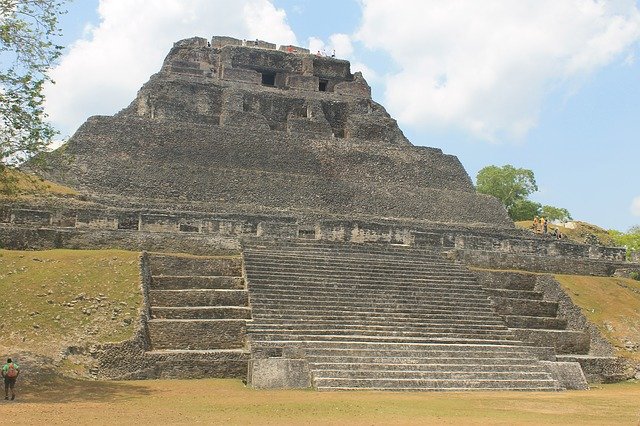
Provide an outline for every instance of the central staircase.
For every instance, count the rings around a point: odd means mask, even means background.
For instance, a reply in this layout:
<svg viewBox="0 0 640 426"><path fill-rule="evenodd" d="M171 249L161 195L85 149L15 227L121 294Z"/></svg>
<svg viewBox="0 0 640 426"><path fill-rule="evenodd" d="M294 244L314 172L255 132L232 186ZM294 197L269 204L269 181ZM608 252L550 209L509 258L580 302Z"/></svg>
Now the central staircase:
<svg viewBox="0 0 640 426"><path fill-rule="evenodd" d="M246 326L251 348L296 348L302 351L309 364L313 386L319 390L465 390L498 389L521 390L559 390L560 386L539 361L543 359L555 359L553 349L534 347L517 339L494 309L486 291L478 283L474 275L460 264L451 262L435 251L388 245L334 243L311 241L252 241L244 242L243 252L245 271L254 320Z"/></svg>

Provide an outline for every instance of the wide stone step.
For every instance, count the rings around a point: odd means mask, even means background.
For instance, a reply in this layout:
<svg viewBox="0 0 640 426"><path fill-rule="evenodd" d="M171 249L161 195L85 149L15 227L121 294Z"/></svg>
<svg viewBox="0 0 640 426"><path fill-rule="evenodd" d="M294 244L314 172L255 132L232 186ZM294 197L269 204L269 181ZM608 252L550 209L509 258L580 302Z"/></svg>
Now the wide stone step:
<svg viewBox="0 0 640 426"><path fill-rule="evenodd" d="M263 272L257 271L247 268L247 278L251 281L274 281L287 282L318 283L335 282L349 284L386 285L405 285L410 284L414 285L429 284L436 285L459 284L464 287L482 288L473 279L465 277L448 276L441 274L417 275L409 275L402 277L392 276L388 274L381 274L374 276L363 276L349 272L339 271L332 274L324 273L318 273L308 274L301 271L291 271L275 270L267 272Z"/></svg>
<svg viewBox="0 0 640 426"><path fill-rule="evenodd" d="M279 313L273 310L266 310L263 312L257 312L252 310L253 316L257 323L267 324L273 322L289 322L293 321L297 323L332 321L330 322L343 322L347 320L359 321L364 320L377 322L382 321L386 323L401 322L405 321L412 322L427 323L431 321L442 323L443 321L452 323L463 322L486 324L503 324L502 318L492 313L488 315L475 315L471 316L465 312L460 313L444 312L418 315L414 312L406 313L387 313L365 312L341 311L330 311L327 313L302 311L298 314L290 312L286 313Z"/></svg>
<svg viewBox="0 0 640 426"><path fill-rule="evenodd" d="M513 316L505 316L505 321L508 327L515 328L547 329L562 330L566 329L568 320L559 318L540 317L524 316Z"/></svg>
<svg viewBox="0 0 640 426"><path fill-rule="evenodd" d="M546 371L492 371L488 372L480 371L416 371L410 370L406 371L386 370L366 370L362 369L352 370L341 370L313 370L313 374L317 380L325 378L340 379L392 380L394 379L411 380L483 380L491 379L498 380L547 380L551 379L550 373Z"/></svg>
<svg viewBox="0 0 640 426"><path fill-rule="evenodd" d="M409 289L414 291L424 289L427 291L432 288L445 290L465 292L478 292L486 294L482 288L473 282L464 282L447 279L438 280L427 277L423 279L405 279L401 280L389 279L382 277L374 279L362 279L355 277L330 278L317 276L306 277L293 275L286 276L262 275L250 275L248 278L250 288L263 288L282 287L286 288L290 286L294 287L309 288L314 287L320 289L331 288L336 286L345 287L358 287L359 290L366 291L405 291Z"/></svg>
<svg viewBox="0 0 640 426"><path fill-rule="evenodd" d="M344 322L340 323L315 323L311 324L307 323L271 324L267 324L261 322L250 324L249 331L253 332L272 331L281 331L338 330L375 330L396 332L401 330L408 331L422 331L426 330L431 332L438 331L453 331L474 332L485 333L497 331L508 331L507 327L503 325L493 325L489 326L482 324L473 324L473 325L462 323L458 324L452 323L430 324L400 324L401 326L394 324L380 324Z"/></svg>
<svg viewBox="0 0 640 426"><path fill-rule="evenodd" d="M190 289L188 290L149 290L149 297L151 306L170 307L219 306L248 306L248 292L245 290L222 290L200 289Z"/></svg>
<svg viewBox="0 0 640 426"><path fill-rule="evenodd" d="M383 335L379 336L370 334L366 335L324 335L308 334L302 335L280 334L266 334L251 334L250 337L253 342L276 341L320 341L351 342L368 342L375 341L387 343L435 343L468 344L521 345L523 341L505 338L490 338L493 336L488 336L484 338L475 335L467 337L463 337L458 335L435 335L431 337L413 337L393 336Z"/></svg>
<svg viewBox="0 0 640 426"><path fill-rule="evenodd" d="M541 379L528 380L524 379L519 380L507 379L503 380L487 379L469 379L465 380L451 379L430 380L426 379L417 380L413 379L351 379L327 378L315 378L314 383L318 390L356 390L360 389L375 390L394 390L398 391L411 390L427 390L431 391L444 390L456 391L477 390L512 390L553 391L560 390L557 382L550 378L545 380Z"/></svg>
<svg viewBox="0 0 640 426"><path fill-rule="evenodd" d="M246 334L246 321L237 319L184 320L151 319L147 324L151 345L154 350L163 349L197 350L216 349L236 349L244 347Z"/></svg>
<svg viewBox="0 0 640 426"><path fill-rule="evenodd" d="M494 304L496 312L505 316L513 315L520 316L557 317L558 302L533 300L504 298L492 296L492 300Z"/></svg>
<svg viewBox="0 0 640 426"><path fill-rule="evenodd" d="M346 257L389 258L389 257L407 260L420 259L443 260L444 258L439 251L431 250L424 250L411 247L406 247L398 249L389 247L375 247L360 245L349 246L348 244L342 243L331 246L300 246L290 245L289 241L284 245L244 245L243 254L250 253L262 253L297 256L304 255L319 257L323 256L332 257Z"/></svg>
<svg viewBox="0 0 640 426"><path fill-rule="evenodd" d="M459 295L471 295L475 296L484 293L477 285L465 285L460 283L450 282L432 283L424 282L419 284L398 282L394 284L384 283L377 284L370 281L364 281L349 283L318 279L314 281L303 280L297 281L293 278L289 278L285 280L276 280L268 278L257 281L253 280L249 288L254 291L267 292L272 291L296 293L311 292L320 293L331 291L355 292L377 294L421 294L427 292L443 291Z"/></svg>
<svg viewBox="0 0 640 426"><path fill-rule="evenodd" d="M481 320L469 319L465 316L459 316L462 318L449 318L447 319L435 318L418 319L412 318L378 317L372 318L364 314L358 318L349 317L337 318L319 318L315 317L311 319L305 318L288 318L257 317L257 324L274 327L280 326L297 325L326 326L328 327L344 325L355 326L361 325L384 326L392 328L402 327L406 326L411 327L415 326L419 327L444 326L467 326L473 328L489 328L494 327L505 328L504 322L500 320Z"/></svg>
<svg viewBox="0 0 640 426"><path fill-rule="evenodd" d="M532 346L531 344L522 342L518 345L489 343L485 342L473 344L466 343L458 344L451 342L396 342L374 341L357 342L331 341L319 339L314 341L305 341L291 340L252 342L251 347L270 348L295 347L304 349L309 359L342 358L348 356L352 357L385 358L394 357L406 359L422 359L426 363L429 359L480 358L509 358L513 359L534 358L549 360L555 360L555 353L553 348Z"/></svg>
<svg viewBox="0 0 640 426"><path fill-rule="evenodd" d="M368 369L384 369L388 366L396 365L428 369L432 368L439 371L443 370L448 371L454 370L465 371L490 371L495 366L502 366L506 365L515 367L522 366L526 369L532 366L539 366L538 359L530 355L523 355L516 357L508 357L496 355L492 357L479 355L467 357L463 352L444 358L436 357L430 358L417 356L387 356L383 357L367 356L309 356L310 365L316 366L329 365L343 365L364 366Z"/></svg>
<svg viewBox="0 0 640 426"><path fill-rule="evenodd" d="M149 365L153 366L153 374L146 375L145 378L168 379L191 379L214 378L227 378L246 379L248 360L250 356L248 352L242 349L225 349L223 350L158 350L145 352L144 357Z"/></svg>
<svg viewBox="0 0 640 426"><path fill-rule="evenodd" d="M243 256L260 255L302 257L306 256L316 258L343 258L347 257L355 259L375 260L396 259L407 262L414 261L425 261L442 262L447 260L439 253L434 251L420 250L409 248L398 250L377 250L371 247L349 247L341 245L337 245L329 247L293 246L249 246L245 245L243 252Z"/></svg>
<svg viewBox="0 0 640 426"><path fill-rule="evenodd" d="M469 290L460 291L454 288L450 289L444 289L436 287L426 288L413 288L408 286L401 290L388 290L383 288L375 289L367 289L356 285L344 286L335 284L323 286L281 286L253 284L249 287L253 293L260 294L278 295L283 294L294 296L323 296L328 293L350 298L365 297L402 297L406 298L423 297L434 295L438 295L441 297L465 299L488 299L487 295L480 292Z"/></svg>
<svg viewBox="0 0 640 426"><path fill-rule="evenodd" d="M491 296L495 296L505 298L523 299L536 300L543 300L543 293L538 291L511 290L509 289L498 289L484 288L485 292L486 292Z"/></svg>
<svg viewBox="0 0 640 426"><path fill-rule="evenodd" d="M251 309L247 307L225 306L207 306L203 307L151 307L151 318L164 319L251 319Z"/></svg>
<svg viewBox="0 0 640 426"><path fill-rule="evenodd" d="M351 268L347 269L329 268L325 269L313 268L288 268L279 267L276 263L271 267L260 267L247 262L246 272L248 276L255 277L265 277L269 276L278 277L287 277L291 276L310 277L365 279L384 279L387 281L399 281L427 279L433 281L437 280L446 281L458 281L475 282L473 277L462 273L449 273L441 271L426 271L422 273L418 273L407 271L397 268L392 271L379 271L364 269Z"/></svg>
<svg viewBox="0 0 640 426"><path fill-rule="evenodd" d="M491 301L488 299L463 299L435 296L431 298L427 297L416 297L398 298L388 297L384 298L380 297L371 297L351 298L329 295L313 297L306 296L261 294L252 293L252 302L257 305L260 304L271 306L294 305L299 306L321 306L327 304L335 304L336 307L343 306L370 306L383 307L404 306L402 305L423 307L430 306L448 306L482 308L486 308L491 306Z"/></svg>
<svg viewBox="0 0 640 426"><path fill-rule="evenodd" d="M240 256L226 257L204 257L185 255L177 255L149 254L149 261L151 276L162 275L203 276L242 276L242 259Z"/></svg>
<svg viewBox="0 0 640 426"><path fill-rule="evenodd" d="M244 278L240 277L222 276L153 276L150 285L150 289L163 290L198 289L244 289L245 285Z"/></svg>
<svg viewBox="0 0 640 426"><path fill-rule="evenodd" d="M252 303L252 311L257 314L262 315L299 315L305 317L309 315L338 315L364 313L369 312L373 314L404 314L418 318L425 315L438 314L462 314L466 313L468 317L483 316L489 316L495 313L489 308L477 308L454 306L422 307L408 306L388 307L383 307L365 304L361 306L340 306L329 304L318 304L314 306L300 307L288 304L278 305L263 305L255 300Z"/></svg>
<svg viewBox="0 0 640 426"><path fill-rule="evenodd" d="M442 264L424 264L404 265L393 262L384 263L380 262L355 262L350 259L339 259L328 260L324 262L317 259L311 259L304 261L298 258L286 261L272 257L261 259L250 257L246 257L245 262L253 268L261 270L270 270L278 266L283 270L297 270L320 271L332 270L347 271L369 271L372 273L393 273L401 271L406 273L417 274L427 274L438 273L456 275L468 277L475 277L472 273L459 267L444 263Z"/></svg>
<svg viewBox="0 0 640 426"><path fill-rule="evenodd" d="M492 271L474 270L480 284L485 288L504 289L515 290L534 291L537 278L536 274L512 272L498 272Z"/></svg>
<svg viewBox="0 0 640 426"><path fill-rule="evenodd" d="M571 330L554 330L532 329L512 328L513 333L519 339L523 341L542 346L550 346L554 347L557 354L588 354L590 347L590 336L588 332Z"/></svg>
<svg viewBox="0 0 640 426"><path fill-rule="evenodd" d="M481 359L457 358L450 360L433 359L429 360L411 359L414 363L391 363L388 358L371 358L370 363L368 358L354 358L364 360L360 362L316 362L310 363L310 369L319 372L323 375L328 376L324 371L355 371L359 370L374 371L395 371L428 372L499 372L516 371L547 372L545 368L532 358L515 361L511 358L489 358Z"/></svg>
<svg viewBox="0 0 640 426"><path fill-rule="evenodd" d="M252 337L259 338L263 335L303 336L312 335L336 336L340 335L349 336L383 336L394 337L398 336L413 337L422 337L426 338L437 337L487 338L496 339L508 338L513 340L514 336L508 329L500 330L482 330L448 327L438 328L406 328L393 330L387 329L381 329L373 327L362 327L326 328L322 329L318 328L264 328L258 325L254 325L249 327L248 331Z"/></svg>

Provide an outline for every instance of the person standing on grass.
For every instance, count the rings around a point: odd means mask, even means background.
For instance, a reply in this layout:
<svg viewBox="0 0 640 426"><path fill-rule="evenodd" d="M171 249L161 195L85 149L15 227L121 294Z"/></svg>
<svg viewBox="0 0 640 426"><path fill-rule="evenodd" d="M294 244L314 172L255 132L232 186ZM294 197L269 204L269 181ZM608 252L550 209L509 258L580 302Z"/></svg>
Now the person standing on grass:
<svg viewBox="0 0 640 426"><path fill-rule="evenodd" d="M9 390L11 390L11 400L15 400L15 384L18 377L20 373L20 368L17 363L13 362L11 358L8 358L6 364L2 368L1 374L4 380L5 394L5 400L9 400Z"/></svg>

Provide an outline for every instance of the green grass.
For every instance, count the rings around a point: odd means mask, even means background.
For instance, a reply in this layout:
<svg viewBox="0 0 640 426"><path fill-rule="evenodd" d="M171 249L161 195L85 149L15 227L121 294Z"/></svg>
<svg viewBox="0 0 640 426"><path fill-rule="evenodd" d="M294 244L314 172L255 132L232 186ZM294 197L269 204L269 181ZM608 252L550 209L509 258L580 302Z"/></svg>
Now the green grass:
<svg viewBox="0 0 640 426"><path fill-rule="evenodd" d="M29 387L18 388L18 400L13 403L0 403L0 418L21 424L129 424L146 425L169 424L282 425L407 425L411 424L498 425L637 425L640 418L640 383L625 383L600 386L588 391L546 392L470 392L465 393L319 392L300 390L256 390L245 388L239 380L165 380L118 382L96 382L54 379L42 381Z"/></svg>
<svg viewBox="0 0 640 426"><path fill-rule="evenodd" d="M4 169L4 171L0 171L0 200L18 197L33 196L66 196L77 195L77 191L73 189L41 178L37 176L12 169Z"/></svg>
<svg viewBox="0 0 640 426"><path fill-rule="evenodd" d="M616 349L616 354L628 358L640 361L640 348L631 351L624 346L628 340L640 346L640 282L630 279L611 277L603 277L559 275L557 279L575 304L579 306L588 320L595 324L609 342L613 344Z"/></svg>
<svg viewBox="0 0 640 426"><path fill-rule="evenodd" d="M579 221L571 221L576 225L575 229L568 228L558 225L549 224L547 232L552 233L554 228L557 228L567 240L583 244L586 243L591 243L588 241L589 235L595 236L597 239L600 245L611 246L615 246L617 245L607 230L601 228L595 225ZM527 229L531 230L534 222L530 220L528 221L523 221L515 222L516 227L523 229Z"/></svg>
<svg viewBox="0 0 640 426"><path fill-rule="evenodd" d="M2 328L1 348L12 353L23 351L55 358L59 356L60 350L70 346L86 347L93 343L116 342L126 340L132 336L141 301L139 278L138 253L112 250L95 251L81 250L18 251L0 250L0 324Z"/></svg>

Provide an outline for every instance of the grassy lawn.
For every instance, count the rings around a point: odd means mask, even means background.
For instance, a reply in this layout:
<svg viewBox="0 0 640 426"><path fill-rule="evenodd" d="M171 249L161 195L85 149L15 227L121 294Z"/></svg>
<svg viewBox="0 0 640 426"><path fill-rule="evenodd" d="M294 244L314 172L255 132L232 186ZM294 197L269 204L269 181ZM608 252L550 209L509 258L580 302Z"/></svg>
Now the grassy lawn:
<svg viewBox="0 0 640 426"><path fill-rule="evenodd" d="M311 424L350 425L447 424L475 425L480 424L505 425L522 424L589 425L637 425L640 419L640 383L626 383L602 386L588 391L571 391L555 393L494 392L441 393L345 392L322 393L302 390L260 391L245 388L239 380L206 379L202 380L107 382L93 382L74 380L44 382L35 387L23 388L14 403L0 401L0 418L14 424L217 424L266 425L307 425Z"/></svg>
<svg viewBox="0 0 640 426"><path fill-rule="evenodd" d="M95 251L81 250L20 251L0 250L0 325L2 332L0 343L0 355L27 352L56 359L60 357L60 351L70 346L86 347L93 343L114 342L125 340L132 336L140 304L138 253L112 250Z"/></svg>
<svg viewBox="0 0 640 426"><path fill-rule="evenodd" d="M558 275L557 279L575 304L579 306L589 321L595 324L606 338L616 347L617 355L640 361L640 281L628 279L609 277ZM626 342L632 342L639 346L635 348L625 348Z"/></svg>

